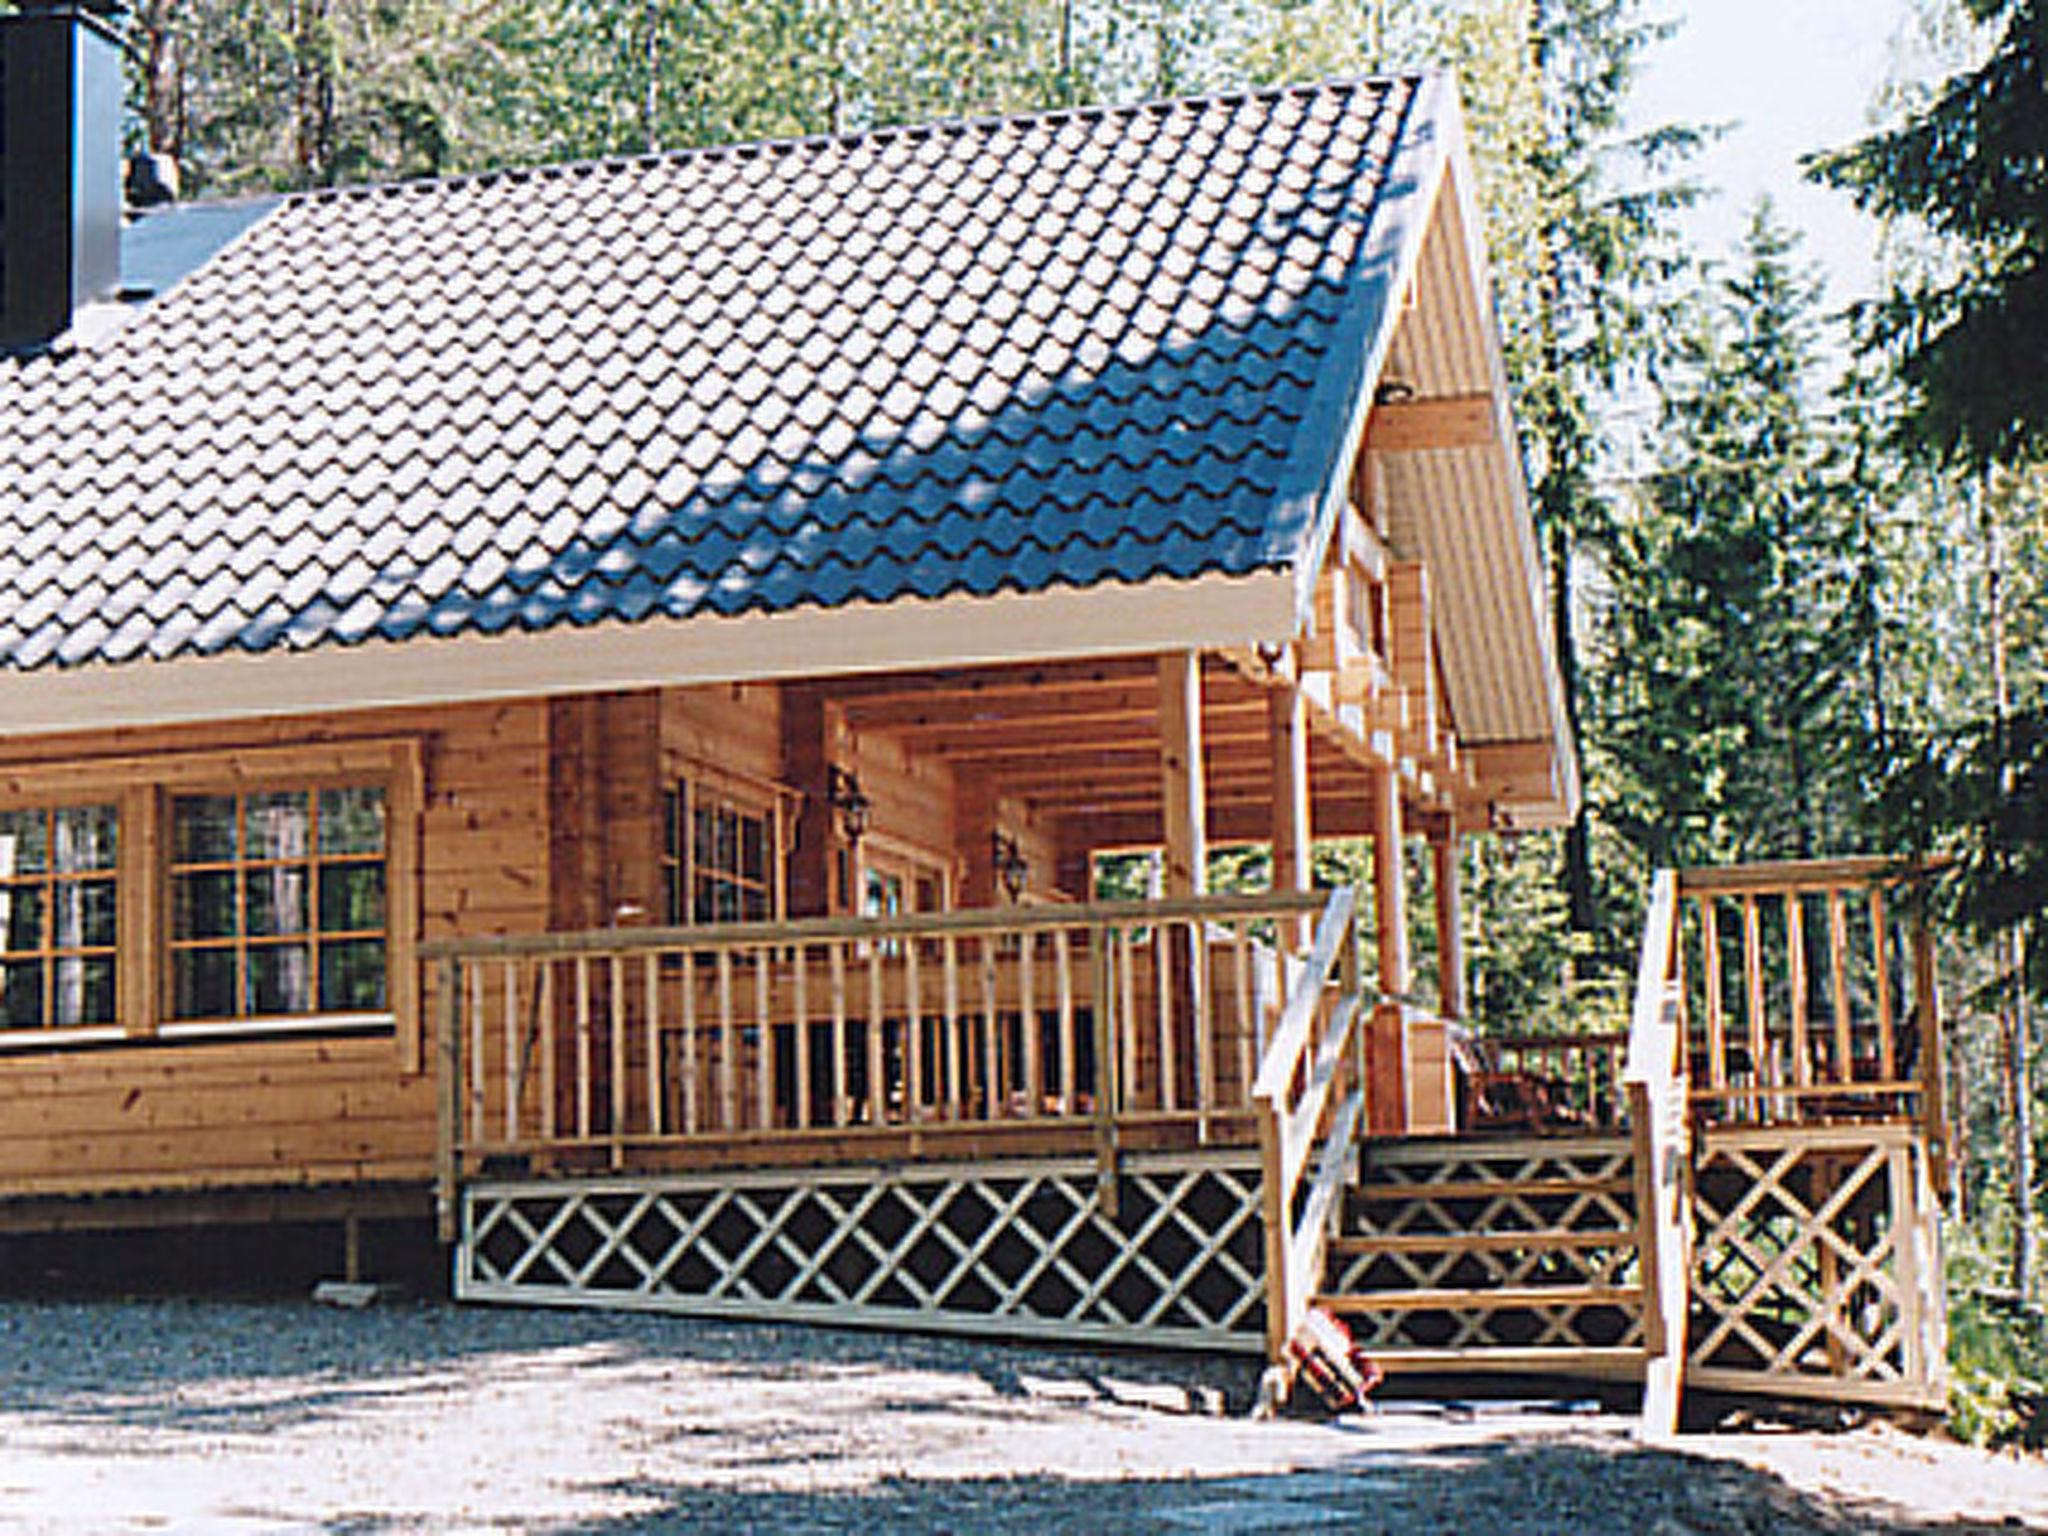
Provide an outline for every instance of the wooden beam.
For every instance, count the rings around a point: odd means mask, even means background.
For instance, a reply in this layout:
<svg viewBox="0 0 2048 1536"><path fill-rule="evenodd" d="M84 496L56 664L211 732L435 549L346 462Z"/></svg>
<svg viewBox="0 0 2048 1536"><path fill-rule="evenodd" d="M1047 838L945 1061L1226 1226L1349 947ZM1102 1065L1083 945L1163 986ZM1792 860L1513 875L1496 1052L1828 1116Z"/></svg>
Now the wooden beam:
<svg viewBox="0 0 2048 1536"><path fill-rule="evenodd" d="M1366 448L1373 452L1402 452L1483 447L1498 441L1497 408L1491 394L1479 393L1379 403L1373 408L1366 426Z"/></svg>
<svg viewBox="0 0 2048 1536"><path fill-rule="evenodd" d="M1198 652L1164 654L1158 661L1160 704L1159 764L1163 796L1163 843L1165 850L1165 894L1170 897L1199 894L1206 890L1206 815L1201 680Z"/></svg>

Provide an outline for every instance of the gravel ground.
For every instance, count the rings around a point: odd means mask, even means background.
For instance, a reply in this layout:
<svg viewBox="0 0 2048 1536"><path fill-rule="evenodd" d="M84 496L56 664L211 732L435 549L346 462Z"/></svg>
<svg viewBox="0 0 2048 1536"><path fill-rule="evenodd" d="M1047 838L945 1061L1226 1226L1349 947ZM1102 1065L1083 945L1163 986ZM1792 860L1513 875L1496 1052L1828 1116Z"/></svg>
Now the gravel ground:
<svg viewBox="0 0 2048 1536"><path fill-rule="evenodd" d="M1879 1428L1846 1433L1687 1437L1682 1455L1637 1449L1630 1419L1591 1408L1399 1403L1332 1422L1249 1423L1240 1413L1251 1365L998 1347L952 1341L593 1313L533 1313L404 1303L351 1314L298 1303L0 1301L0 1532L648 1532L657 1531L1234 1532L1721 1533L2048 1531L2048 1468Z"/></svg>

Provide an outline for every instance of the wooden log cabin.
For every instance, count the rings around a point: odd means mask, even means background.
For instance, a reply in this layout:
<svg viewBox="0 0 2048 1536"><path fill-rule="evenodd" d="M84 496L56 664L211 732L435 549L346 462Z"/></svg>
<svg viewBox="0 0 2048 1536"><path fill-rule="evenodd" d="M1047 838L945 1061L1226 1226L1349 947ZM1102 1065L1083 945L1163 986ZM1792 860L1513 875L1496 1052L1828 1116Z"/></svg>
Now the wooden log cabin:
<svg viewBox="0 0 2048 1536"><path fill-rule="evenodd" d="M1326 1275L1424 1246L1415 1230L1329 1241L1359 1141L1457 1131L1461 839L1561 822L1578 797L1453 88L1424 74L120 215L112 33L97 15L53 5L4 16L7 207L36 198L65 218L7 222L0 404L0 1230L439 1214L460 1296L1282 1351ZM1562 1240L1608 1267L1535 1305L1540 1327L1378 1340L1424 1364L1530 1353L1626 1372L1681 1349L1685 1305L1670 1097L1687 1063L1647 961L1634 1142L1590 1144L1570 1173L1628 1234ZM1440 986L1417 997L1405 906L1410 841L1433 862ZM1370 889L1312 890L1312 842L1370 838ZM1263 849L1270 889L1210 894L1211 849ZM1138 850L1157 876L1141 896L1100 900L1102 859ZM1351 1309L1464 1316L1408 1257L1406 1298Z"/></svg>

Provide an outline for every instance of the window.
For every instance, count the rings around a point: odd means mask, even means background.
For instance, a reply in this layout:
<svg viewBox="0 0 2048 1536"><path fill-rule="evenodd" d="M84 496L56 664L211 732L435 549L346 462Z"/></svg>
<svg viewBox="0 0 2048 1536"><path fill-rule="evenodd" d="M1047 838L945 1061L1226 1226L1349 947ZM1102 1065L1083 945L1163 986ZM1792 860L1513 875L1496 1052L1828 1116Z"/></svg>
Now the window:
<svg viewBox="0 0 2048 1536"><path fill-rule="evenodd" d="M783 840L778 795L740 795L698 781L684 780L664 797L663 881L667 920L674 925L773 920L783 907Z"/></svg>
<svg viewBox="0 0 2048 1536"><path fill-rule="evenodd" d="M0 1029L32 1029L111 1024L117 1016L119 813L114 803L0 811L0 974Z"/></svg>
<svg viewBox="0 0 2048 1536"><path fill-rule="evenodd" d="M386 807L384 790L369 785L176 795L170 801L170 1016L179 1020L383 1011L387 1002L389 931L386 890Z"/></svg>

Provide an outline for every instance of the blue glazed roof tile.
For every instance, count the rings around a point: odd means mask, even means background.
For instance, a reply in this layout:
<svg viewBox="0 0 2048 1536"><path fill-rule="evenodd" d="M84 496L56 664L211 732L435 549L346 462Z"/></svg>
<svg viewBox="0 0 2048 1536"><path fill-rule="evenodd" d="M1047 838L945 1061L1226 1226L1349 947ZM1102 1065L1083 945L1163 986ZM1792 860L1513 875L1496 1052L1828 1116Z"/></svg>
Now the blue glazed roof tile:
<svg viewBox="0 0 2048 1536"><path fill-rule="evenodd" d="M1335 446L1304 441L1329 377L1357 372L1358 318L1384 302L1360 259L1373 220L1415 218L1387 176L1397 143L1429 132L1423 82L1402 77L308 195L262 206L234 242L94 346L0 361L0 667L13 669L673 617L1289 569L1305 552L1304 488L1333 472Z"/></svg>

